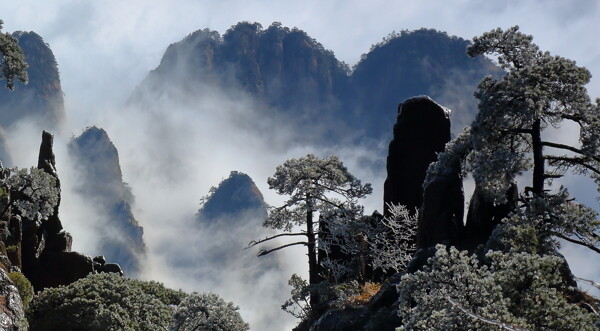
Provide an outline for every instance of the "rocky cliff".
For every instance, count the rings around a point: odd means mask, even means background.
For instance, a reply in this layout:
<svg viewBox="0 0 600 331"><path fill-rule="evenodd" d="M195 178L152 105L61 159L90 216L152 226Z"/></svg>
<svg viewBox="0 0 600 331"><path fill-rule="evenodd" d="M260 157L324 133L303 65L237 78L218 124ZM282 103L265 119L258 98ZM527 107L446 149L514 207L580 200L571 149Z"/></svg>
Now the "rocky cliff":
<svg viewBox="0 0 600 331"><path fill-rule="evenodd" d="M65 114L63 95L56 60L50 48L36 32L16 32L11 35L17 40L25 55L25 59L29 66L27 70L29 78L28 84L24 84L20 81L15 81L15 90L11 91L4 88L0 89L0 159L4 165L12 165L12 159L10 155L10 147L5 144L5 130L21 120L29 120L48 130L56 130L64 120Z"/></svg>
<svg viewBox="0 0 600 331"><path fill-rule="evenodd" d="M461 111L453 117L457 131L470 122L476 111L476 103L472 93L482 76L500 72L489 60L469 58L465 53L468 41L433 30L424 29L392 35L373 47L351 71L346 64L337 60L334 54L301 30L286 28L275 22L265 30L257 23L243 22L231 27L222 37L217 31L201 30L192 33L181 41L170 45L164 55L159 66L148 75L129 100L131 104L151 105L153 100L167 95L176 99L202 95L205 86L218 86L227 90L241 90L265 105L271 115L284 114L287 121L301 127L309 127L320 137L308 136L303 139L312 139L322 144L337 142L341 139L357 138L389 139L389 133L396 115L392 110L400 101L414 95L430 94L439 101Z"/></svg>
<svg viewBox="0 0 600 331"><path fill-rule="evenodd" d="M28 65L29 82L25 85L19 81L15 82L15 90L0 89L0 126L7 128L22 119L33 120L47 129L56 129L64 119L65 115L63 95L60 82L58 66L53 52L40 36L34 32L14 32L13 37L17 39L25 55L25 59Z"/></svg>
<svg viewBox="0 0 600 331"><path fill-rule="evenodd" d="M145 253L145 245L143 239L143 229L136 220L131 209L134 199L131 189L123 181L117 149L109 138L105 130L95 127L89 127L79 136L74 138L70 141L68 150L75 163L75 168L79 175L79 180L76 188L81 195L92 201L100 219L105 220L105 224L100 230L101 244L97 251L103 254L109 260L120 264L127 275L134 275L141 269L140 261Z"/></svg>
<svg viewBox="0 0 600 331"><path fill-rule="evenodd" d="M500 219L505 216L509 206L495 206L489 203L475 191L469 211L470 224L466 229L463 223L464 205L463 180L459 165L445 169L442 173L428 181L427 185L423 186L429 164L437 160L437 155L445 150L445 145L450 139L450 110L440 105L427 96L420 96L407 99L398 106L398 116L393 132L394 138L390 144L387 162L387 177L384 188L384 203L402 204L408 206L409 210L418 210L419 216L416 244L418 249L408 266L406 271L388 276L378 293L365 305L331 310L323 314L312 326L310 330L393 330L401 324L395 304L399 297L395 287L406 272L414 272L422 267L433 252L433 247L437 244L451 245L463 248L472 248L485 242Z"/></svg>
<svg viewBox="0 0 600 331"><path fill-rule="evenodd" d="M58 214L60 202L60 187L53 149L53 137L50 133L43 131L38 162L38 168L56 179L55 183L58 194L57 204L50 214L47 219L39 219L39 212L33 217L22 212L20 208L9 208L4 210L4 217L0 220L1 236L0 266L8 270L21 270L37 292L45 288L69 284L91 273L109 271L122 272L117 264L109 264L71 250L72 238L70 234L64 230ZM26 202L28 197L17 190L11 189L5 196L8 202L15 198ZM1 169L2 176L13 176L5 169ZM47 189L36 187L33 190L42 190Z"/></svg>

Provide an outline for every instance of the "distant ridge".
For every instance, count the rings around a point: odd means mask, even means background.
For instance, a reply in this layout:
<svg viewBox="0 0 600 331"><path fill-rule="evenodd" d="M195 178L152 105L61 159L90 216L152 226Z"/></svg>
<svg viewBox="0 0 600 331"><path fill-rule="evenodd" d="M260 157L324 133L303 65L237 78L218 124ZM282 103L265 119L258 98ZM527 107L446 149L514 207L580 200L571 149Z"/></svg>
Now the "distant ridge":
<svg viewBox="0 0 600 331"><path fill-rule="evenodd" d="M175 99L191 95L201 98L204 87L210 86L243 91L269 107L272 114L284 114L286 121L294 122L299 127L321 128L319 136L305 139L336 141L343 137L388 139L397 114L395 110L398 104L407 98L416 95L428 95L455 110L452 121L455 133L470 122L476 112L476 102L471 93L485 75L500 73L500 69L483 57L472 59L466 55L467 40L429 29L423 29L392 34L373 47L352 70L344 63L337 60L334 54L300 29L283 27L277 21L264 30L259 23L241 22L227 30L223 36L207 29L195 31L182 40L169 46L157 68L151 71L130 98L130 102L151 105L152 101L165 95Z"/></svg>

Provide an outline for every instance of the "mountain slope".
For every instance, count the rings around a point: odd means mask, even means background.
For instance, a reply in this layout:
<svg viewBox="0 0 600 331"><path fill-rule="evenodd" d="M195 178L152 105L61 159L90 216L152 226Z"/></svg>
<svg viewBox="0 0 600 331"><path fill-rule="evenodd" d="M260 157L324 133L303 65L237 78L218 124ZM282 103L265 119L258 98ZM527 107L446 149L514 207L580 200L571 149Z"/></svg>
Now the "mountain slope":
<svg viewBox="0 0 600 331"><path fill-rule="evenodd" d="M78 192L87 199L91 201L98 212L98 217L107 219L106 223L100 231L101 241L97 251L105 256L109 260L120 264L126 274L131 276L140 271L142 258L146 252L143 236L143 229L136 220L131 210L131 206L134 202L134 198L130 188L123 182L118 153L116 148L104 130L96 127L89 127L80 136L73 138L69 144L69 153L76 163L76 169L79 173Z"/></svg>
<svg viewBox="0 0 600 331"><path fill-rule="evenodd" d="M10 126L19 120L26 118L34 120L38 123L43 124L46 129L55 129L64 119L65 115L63 95L61 87L58 68L55 57L50 48L39 35L34 32L14 32L13 37L17 39L25 55L25 59L28 64L29 83L25 85L19 81L15 82L15 90L0 89L0 125L5 128Z"/></svg>
<svg viewBox="0 0 600 331"><path fill-rule="evenodd" d="M449 36L445 33L426 29L390 35L364 55L352 72L328 50L304 32L296 28L290 29L274 23L265 30L257 23L242 22L232 27L221 37L217 31L198 30L180 41L169 46L159 66L148 75L129 100L131 104L153 105L153 101L166 95L174 100L190 97L202 97L204 89L208 86L234 91L240 91L253 97L268 109L263 116L277 116L299 129L311 128L312 135L305 135L307 140L330 143L350 137L355 138L388 139L397 114L395 110L399 103L411 96L426 94L455 110L453 127L456 132L470 122L476 111L476 103L472 93L481 78L489 74L497 74L500 69L484 58L471 59L464 53L469 42L461 38Z"/></svg>

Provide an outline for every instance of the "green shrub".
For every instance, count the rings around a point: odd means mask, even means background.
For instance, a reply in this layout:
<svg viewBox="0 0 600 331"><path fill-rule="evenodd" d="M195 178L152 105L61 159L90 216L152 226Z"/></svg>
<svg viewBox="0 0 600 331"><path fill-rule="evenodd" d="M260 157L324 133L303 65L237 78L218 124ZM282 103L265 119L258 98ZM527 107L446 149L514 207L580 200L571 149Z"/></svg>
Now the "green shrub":
<svg viewBox="0 0 600 331"><path fill-rule="evenodd" d="M33 297L34 293L33 287L30 282L22 273L18 272L10 272L8 275L10 279L14 284L17 288L23 304L23 308L27 309ZM9 246L10 248L15 246Z"/></svg>
<svg viewBox="0 0 600 331"><path fill-rule="evenodd" d="M47 289L37 295L31 303L28 313L28 318L31 330L166 330L172 322L172 316L173 310L165 302L171 292L158 282L146 282L125 278L113 273L102 273L88 276L69 285Z"/></svg>

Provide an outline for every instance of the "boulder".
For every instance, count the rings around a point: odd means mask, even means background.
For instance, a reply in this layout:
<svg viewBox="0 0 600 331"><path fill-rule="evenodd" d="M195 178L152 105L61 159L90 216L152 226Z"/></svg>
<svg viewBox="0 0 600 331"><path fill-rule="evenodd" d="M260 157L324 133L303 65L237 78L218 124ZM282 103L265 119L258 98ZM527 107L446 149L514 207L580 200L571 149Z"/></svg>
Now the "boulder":
<svg viewBox="0 0 600 331"><path fill-rule="evenodd" d="M104 273L116 273L122 276L124 275L124 274L121 268L118 264L114 263L106 263L108 264L104 264L100 269L99 272Z"/></svg>
<svg viewBox="0 0 600 331"><path fill-rule="evenodd" d="M75 252L68 252L44 251L36 262L26 275L32 284L36 292L48 287L55 287L70 284L94 272L93 262L91 257Z"/></svg>
<svg viewBox="0 0 600 331"><path fill-rule="evenodd" d="M406 206L409 211L416 211L423 204L423 190L422 186L429 164L437 160L437 154L444 150L446 144L450 139L450 127L449 110L441 106L425 95L408 99L398 106L398 118L393 130L394 136L389 145L389 151L387 159L387 177L384 184L384 215L389 215L388 204L401 204Z"/></svg>
<svg viewBox="0 0 600 331"><path fill-rule="evenodd" d="M42 141L40 147L37 168L51 175L56 178L56 187L60 190L60 182L56 168L55 156L53 152L53 135L46 131L42 131ZM59 192L58 202L54 208L54 212L47 220L42 223L43 230L51 236L59 233L63 228L58 215L58 211L60 203L60 194Z"/></svg>

